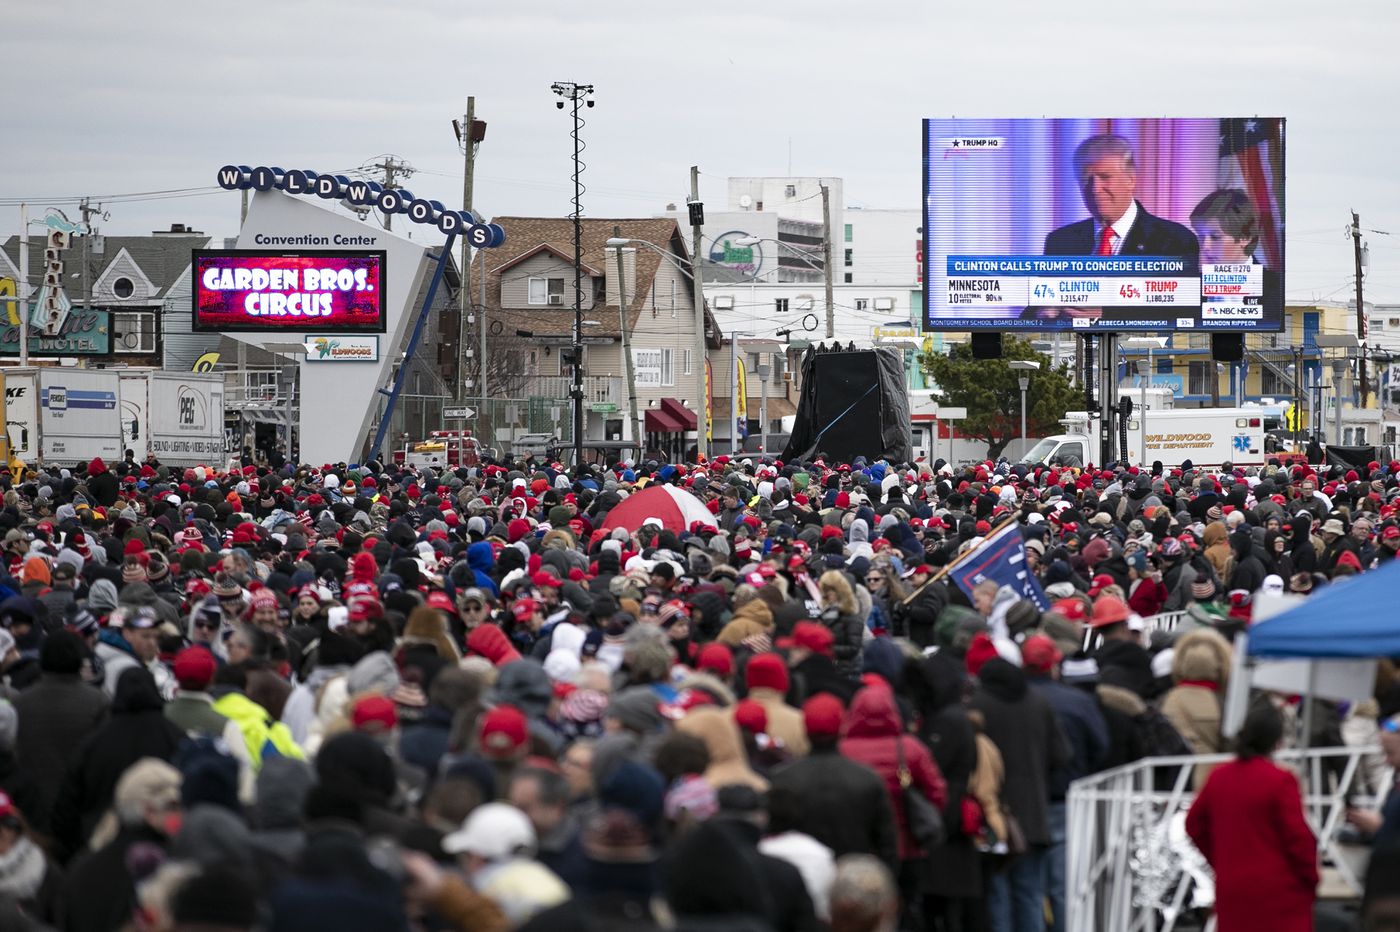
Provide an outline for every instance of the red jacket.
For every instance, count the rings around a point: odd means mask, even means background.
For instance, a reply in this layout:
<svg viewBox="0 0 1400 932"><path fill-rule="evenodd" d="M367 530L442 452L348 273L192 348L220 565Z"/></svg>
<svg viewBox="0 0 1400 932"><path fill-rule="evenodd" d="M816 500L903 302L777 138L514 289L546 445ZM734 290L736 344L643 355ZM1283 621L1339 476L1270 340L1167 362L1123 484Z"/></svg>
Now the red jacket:
<svg viewBox="0 0 1400 932"><path fill-rule="evenodd" d="M1186 831L1215 872L1218 932L1312 932L1315 891L1319 880L1316 841L1304 818L1298 783L1294 775L1266 759L1258 758L1221 764L1213 771L1187 814Z"/></svg>
<svg viewBox="0 0 1400 932"><path fill-rule="evenodd" d="M922 857L925 853L916 844L909 830L904 811L904 801L898 778L898 741L902 747L905 763L911 774L913 783L941 812L946 804L946 784L928 749L915 737L906 733L896 707L893 693L887 686L872 686L861 689L854 698L843 722L839 751L844 757L873 769L884 781L894 812L898 833L898 856L902 860Z"/></svg>
<svg viewBox="0 0 1400 932"><path fill-rule="evenodd" d="M1139 615L1145 618L1159 613L1169 594L1165 586L1160 580L1154 581L1143 577L1133 588L1128 600L1129 607Z"/></svg>

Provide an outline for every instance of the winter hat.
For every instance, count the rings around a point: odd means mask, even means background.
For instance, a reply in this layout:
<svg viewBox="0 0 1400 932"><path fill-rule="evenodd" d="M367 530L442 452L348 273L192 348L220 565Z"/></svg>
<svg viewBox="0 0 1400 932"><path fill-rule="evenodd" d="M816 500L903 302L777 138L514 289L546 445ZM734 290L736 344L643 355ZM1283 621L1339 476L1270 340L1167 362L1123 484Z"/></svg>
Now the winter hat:
<svg viewBox="0 0 1400 932"><path fill-rule="evenodd" d="M697 671L710 672L722 679L726 679L733 673L734 665L732 653L728 646L717 642L713 642L701 648L697 657L696 666Z"/></svg>
<svg viewBox="0 0 1400 932"><path fill-rule="evenodd" d="M828 693L820 693L803 703L802 710L806 733L812 740L833 739L839 736L844 709L839 699Z"/></svg>
<svg viewBox="0 0 1400 932"><path fill-rule="evenodd" d="M199 692L205 690L212 681L217 669L217 664L211 652L204 647L188 647L178 653L173 661L172 670L180 689L186 692Z"/></svg>
<svg viewBox="0 0 1400 932"><path fill-rule="evenodd" d="M767 714L763 706L753 699L745 699L738 702L734 707L734 716L735 722L741 729L754 734L764 734L767 729Z"/></svg>
<svg viewBox="0 0 1400 932"><path fill-rule="evenodd" d="M989 661L998 658L999 654L990 636L984 631L974 636L967 650L965 663L968 673L974 676L978 675L983 665Z"/></svg>
<svg viewBox="0 0 1400 932"><path fill-rule="evenodd" d="M371 735L382 734L392 731L398 723L398 716L394 702L388 697L375 694L368 694L357 699L352 706L351 718L354 729Z"/></svg>
<svg viewBox="0 0 1400 932"><path fill-rule="evenodd" d="M790 686L789 673L781 656L775 653L762 653L751 658L746 667L745 678L747 687L750 691L761 688L772 689L785 694Z"/></svg>

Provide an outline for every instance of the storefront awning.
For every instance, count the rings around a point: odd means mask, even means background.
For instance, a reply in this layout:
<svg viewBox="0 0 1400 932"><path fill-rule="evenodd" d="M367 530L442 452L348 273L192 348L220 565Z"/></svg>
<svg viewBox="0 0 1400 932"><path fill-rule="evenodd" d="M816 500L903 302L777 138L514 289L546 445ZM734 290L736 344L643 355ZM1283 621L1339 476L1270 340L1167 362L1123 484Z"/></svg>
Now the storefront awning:
<svg viewBox="0 0 1400 932"><path fill-rule="evenodd" d="M644 425L646 433L676 433L683 432L685 428L672 414L664 409L649 409L645 412Z"/></svg>
<svg viewBox="0 0 1400 932"><path fill-rule="evenodd" d="M680 424L683 430L697 430L698 418L696 413L688 408L677 399L668 397L661 400L660 405L661 409L667 412L676 421Z"/></svg>

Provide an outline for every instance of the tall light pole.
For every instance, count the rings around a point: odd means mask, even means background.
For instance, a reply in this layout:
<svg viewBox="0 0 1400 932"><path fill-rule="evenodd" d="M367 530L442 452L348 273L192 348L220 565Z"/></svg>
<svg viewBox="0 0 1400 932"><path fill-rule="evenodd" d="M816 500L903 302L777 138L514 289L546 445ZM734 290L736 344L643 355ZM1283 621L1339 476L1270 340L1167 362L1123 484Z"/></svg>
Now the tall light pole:
<svg viewBox="0 0 1400 932"><path fill-rule="evenodd" d="M575 467L576 472L583 464L584 401L583 382L582 315L583 296L581 199L583 190L581 176L584 166L580 158L583 147L581 131L584 124L580 114L581 107L593 108L595 102L590 98L594 90L593 85L583 85L572 82L557 82L551 85L551 90L562 99L556 102L557 109L564 110L568 100L572 107L573 172L572 177L574 188L572 220L574 237L574 253L575 291L572 357L574 376L571 397L573 401L573 440Z"/></svg>
<svg viewBox="0 0 1400 932"><path fill-rule="evenodd" d="M1008 363L1010 368L1021 373L1018 377L1018 383L1020 391L1020 437L1023 442L1027 439L1027 393L1030 381L1029 372L1038 370L1040 366L1039 362L1028 360L1013 360Z"/></svg>

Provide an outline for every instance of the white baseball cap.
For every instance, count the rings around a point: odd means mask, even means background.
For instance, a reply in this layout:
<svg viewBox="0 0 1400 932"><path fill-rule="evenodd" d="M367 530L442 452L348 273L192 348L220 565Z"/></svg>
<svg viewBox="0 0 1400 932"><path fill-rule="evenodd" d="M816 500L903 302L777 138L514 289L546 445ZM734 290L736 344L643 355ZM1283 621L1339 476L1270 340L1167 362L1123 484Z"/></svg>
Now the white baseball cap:
<svg viewBox="0 0 1400 932"><path fill-rule="evenodd" d="M446 854L473 854L492 862L505 860L517 854L533 855L536 839L532 824L522 811L508 804L494 802L481 805L471 812L459 830L444 837L441 844Z"/></svg>

